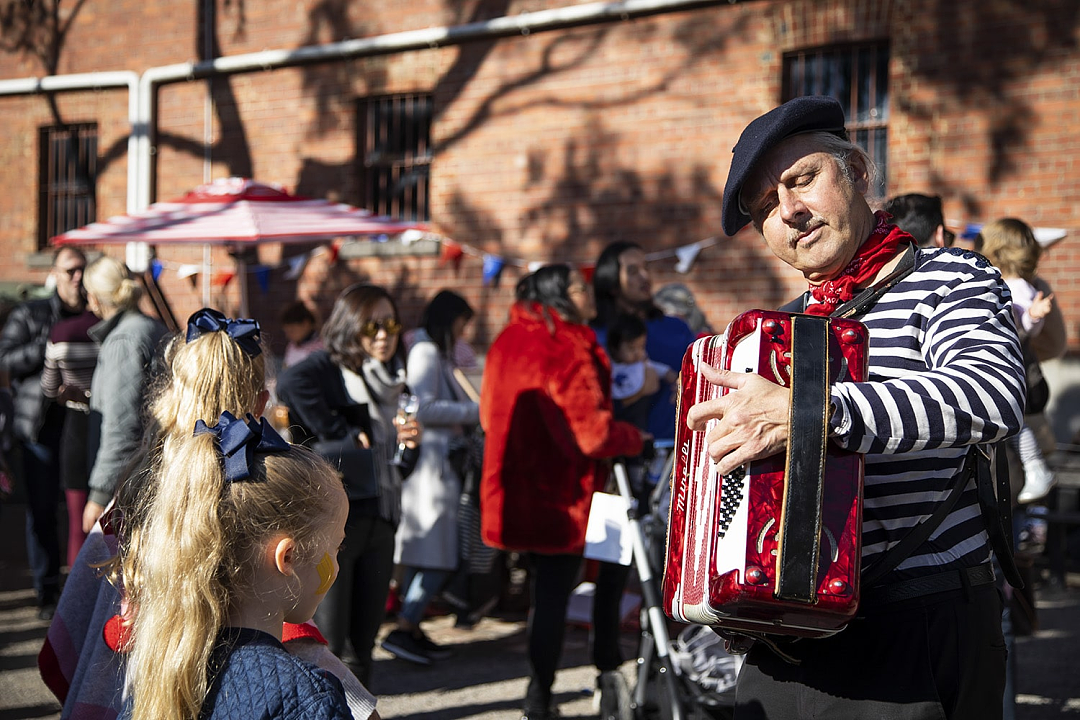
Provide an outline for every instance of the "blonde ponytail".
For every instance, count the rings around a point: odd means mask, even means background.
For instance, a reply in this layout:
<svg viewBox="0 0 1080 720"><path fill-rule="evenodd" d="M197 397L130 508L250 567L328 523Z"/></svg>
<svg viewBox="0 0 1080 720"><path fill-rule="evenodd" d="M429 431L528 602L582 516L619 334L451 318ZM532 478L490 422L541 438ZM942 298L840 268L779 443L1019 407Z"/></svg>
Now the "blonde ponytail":
<svg viewBox="0 0 1080 720"><path fill-rule="evenodd" d="M175 438L168 461L161 466L155 501L149 507L138 545L132 550L139 577L132 600L134 622L127 672L133 699L133 720L197 720L209 688L208 665L216 639L238 601L253 598L252 582L265 544L281 533L295 540L300 562L310 562L336 503L344 500L340 479L326 462L305 447L293 446L286 452L264 455L257 452L250 466L250 479L226 482L221 455L212 433Z"/></svg>
<svg viewBox="0 0 1080 720"><path fill-rule="evenodd" d="M219 417L226 410L239 417L253 411L265 386L265 352L251 358L226 332L205 333L187 343L183 335L176 335L167 346L164 355L165 370L159 379L150 404L146 442L148 456L141 471L128 477L118 488L117 503L124 523L117 555L109 567L109 579L130 595L137 594L140 573L135 563L139 554L135 551L146 515L153 504L158 484L157 476L161 469L175 464L175 443L187 438L198 419Z"/></svg>
<svg viewBox="0 0 1080 720"><path fill-rule="evenodd" d="M220 575L226 542L219 516L225 482L213 436L204 435L188 438L177 451L173 462L163 469L156 500L145 522L138 550L141 577L136 596L130 598L135 609L132 646L127 670L133 694L135 719L196 720L207 692L206 670L214 640L222 626L230 597Z"/></svg>

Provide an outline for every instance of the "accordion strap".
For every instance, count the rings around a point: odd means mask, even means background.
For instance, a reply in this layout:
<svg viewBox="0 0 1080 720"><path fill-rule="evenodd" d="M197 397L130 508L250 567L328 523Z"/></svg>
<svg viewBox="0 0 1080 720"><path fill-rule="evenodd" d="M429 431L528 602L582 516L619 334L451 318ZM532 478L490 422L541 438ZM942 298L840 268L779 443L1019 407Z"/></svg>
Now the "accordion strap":
<svg viewBox="0 0 1080 720"><path fill-rule="evenodd" d="M816 598L824 492L825 460L830 409L829 352L830 324L829 318L795 314L792 318L791 348L792 352L790 432L786 462L784 493L780 523L781 531L778 549L776 597L785 600L813 603Z"/></svg>
<svg viewBox="0 0 1080 720"><path fill-rule="evenodd" d="M955 475L948 495L939 503L934 512L910 530L875 563L864 570L861 579L862 587L871 588L878 584L881 579L905 560L932 535L955 506L966 485L975 473L978 453L983 451L976 446L971 446L960 472Z"/></svg>

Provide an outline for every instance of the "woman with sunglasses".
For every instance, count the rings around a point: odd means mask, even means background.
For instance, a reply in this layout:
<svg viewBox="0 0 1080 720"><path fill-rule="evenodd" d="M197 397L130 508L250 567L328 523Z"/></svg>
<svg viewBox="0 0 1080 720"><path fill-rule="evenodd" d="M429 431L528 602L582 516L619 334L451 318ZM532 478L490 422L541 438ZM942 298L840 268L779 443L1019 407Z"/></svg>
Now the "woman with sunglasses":
<svg viewBox="0 0 1080 720"><path fill-rule="evenodd" d="M339 555L340 575L316 613L315 620L333 652L351 662L362 684L370 680L371 652L382 621L393 568L396 529L400 521L402 480L416 463L419 428L415 421L397 424L398 398L407 391L404 355L399 339L402 328L394 300L382 287L358 283L345 289L336 301L322 332L325 347L283 372L276 385L279 398L289 408L294 440L315 446L336 442L355 448L369 448L371 460L367 471L374 474L371 493L351 492L345 539ZM392 459L399 443L407 447L402 463L394 463ZM348 488L353 481L342 455L342 470ZM355 659L343 655L346 637L351 642Z"/></svg>

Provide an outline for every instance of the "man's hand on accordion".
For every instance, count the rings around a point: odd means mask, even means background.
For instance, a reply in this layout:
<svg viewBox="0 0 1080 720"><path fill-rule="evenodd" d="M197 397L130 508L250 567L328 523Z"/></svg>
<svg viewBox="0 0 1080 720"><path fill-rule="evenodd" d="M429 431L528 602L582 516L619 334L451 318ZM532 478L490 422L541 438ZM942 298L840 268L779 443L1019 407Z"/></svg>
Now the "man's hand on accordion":
<svg viewBox="0 0 1080 720"><path fill-rule="evenodd" d="M787 389L758 375L718 369L704 363L700 366L702 378L715 385L729 389L728 393L719 398L703 401L691 407L687 415L687 426L694 431L707 431L708 452L720 474L728 474L743 464L785 451L789 435L790 393Z"/></svg>

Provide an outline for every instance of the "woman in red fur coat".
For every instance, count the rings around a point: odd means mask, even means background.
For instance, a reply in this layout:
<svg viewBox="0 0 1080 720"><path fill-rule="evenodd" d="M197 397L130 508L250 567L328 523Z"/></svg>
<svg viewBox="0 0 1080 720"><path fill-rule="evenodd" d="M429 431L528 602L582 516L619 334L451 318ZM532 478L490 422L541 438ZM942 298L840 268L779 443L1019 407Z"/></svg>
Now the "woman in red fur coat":
<svg viewBox="0 0 1080 720"><path fill-rule="evenodd" d="M523 712L527 720L546 720L558 714L551 702L551 691L562 648L567 603L581 569L587 520L592 494L604 487L610 469L605 459L639 454L647 436L631 424L614 420L610 392L610 363L587 323L596 313L590 289L579 273L566 265L545 266L519 282L510 322L493 344L487 356L481 394L480 415L485 434L485 452L481 493L482 530L484 542L494 547L529 553L532 582L532 606L528 628L531 675ZM594 598L593 653L603 691L606 678L613 680L622 659L618 645L621 581L607 579L625 571L602 564Z"/></svg>

